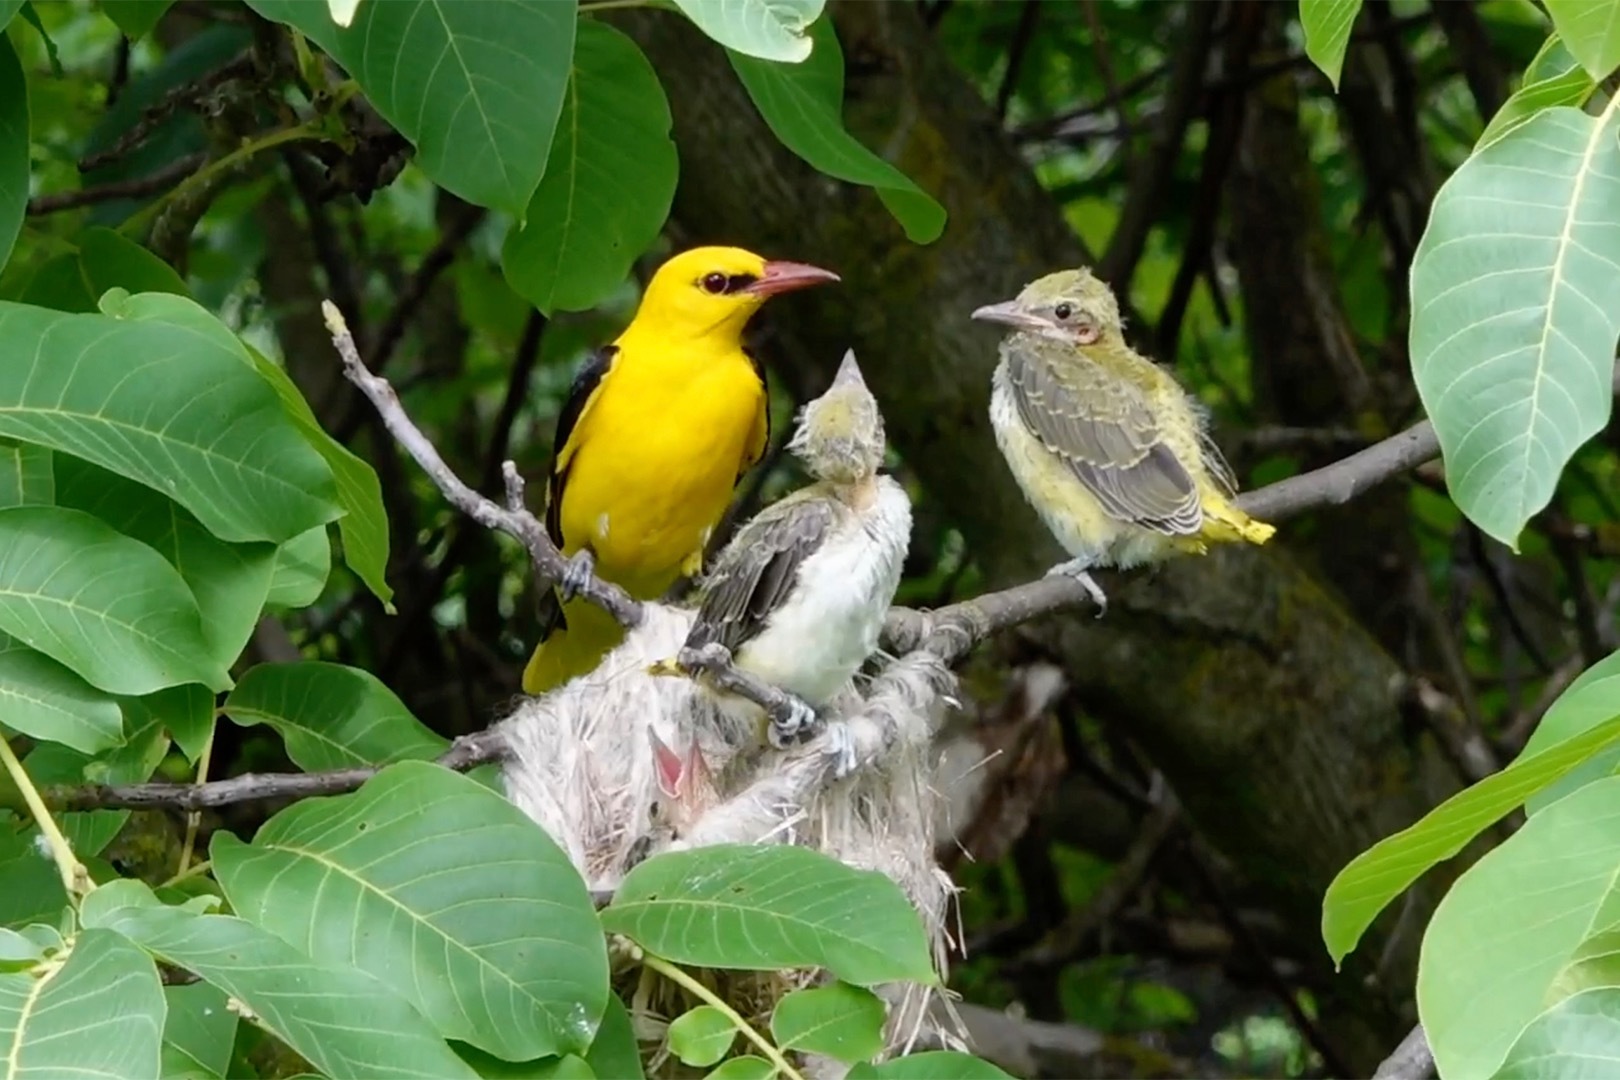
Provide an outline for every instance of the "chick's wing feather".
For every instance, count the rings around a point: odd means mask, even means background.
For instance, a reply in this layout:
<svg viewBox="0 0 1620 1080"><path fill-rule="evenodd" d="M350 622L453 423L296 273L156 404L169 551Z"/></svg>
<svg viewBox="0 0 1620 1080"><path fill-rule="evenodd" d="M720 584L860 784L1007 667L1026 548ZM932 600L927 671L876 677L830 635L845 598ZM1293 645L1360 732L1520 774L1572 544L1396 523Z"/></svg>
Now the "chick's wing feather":
<svg viewBox="0 0 1620 1080"><path fill-rule="evenodd" d="M1142 392L1130 380L1112 375L1081 357L1054 362L1034 349L1008 348L1005 353L1013 396L1020 417L1046 449L1060 458L1110 516L1170 535L1196 534L1203 520L1198 491L1186 468L1162 440L1159 423Z"/></svg>
<svg viewBox="0 0 1620 1080"><path fill-rule="evenodd" d="M717 642L734 651L755 636L793 590L804 561L818 549L836 522L836 509L823 499L796 499L789 498L766 509L744 526L720 554L705 583L702 603L686 644L691 648Z"/></svg>

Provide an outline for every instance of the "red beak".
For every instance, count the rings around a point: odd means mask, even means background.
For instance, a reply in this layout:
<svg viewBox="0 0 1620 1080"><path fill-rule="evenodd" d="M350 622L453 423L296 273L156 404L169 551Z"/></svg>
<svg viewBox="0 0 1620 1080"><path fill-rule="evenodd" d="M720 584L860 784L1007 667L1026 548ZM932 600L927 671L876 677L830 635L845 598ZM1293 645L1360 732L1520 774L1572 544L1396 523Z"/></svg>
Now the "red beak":
<svg viewBox="0 0 1620 1080"><path fill-rule="evenodd" d="M762 276L743 291L768 297L828 282L836 282L841 280L838 274L807 264L785 261L767 261L764 265Z"/></svg>

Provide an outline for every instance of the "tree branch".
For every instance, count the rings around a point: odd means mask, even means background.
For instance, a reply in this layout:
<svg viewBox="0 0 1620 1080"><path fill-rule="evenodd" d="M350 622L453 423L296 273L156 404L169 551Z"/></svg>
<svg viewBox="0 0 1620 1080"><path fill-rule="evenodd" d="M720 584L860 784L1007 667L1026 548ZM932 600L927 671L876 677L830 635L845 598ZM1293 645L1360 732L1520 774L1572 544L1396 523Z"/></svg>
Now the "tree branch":
<svg viewBox="0 0 1620 1080"><path fill-rule="evenodd" d="M1390 1056L1383 1061L1374 1074L1373 1080L1425 1080L1434 1075L1435 1061L1424 1031L1420 1025L1414 1027Z"/></svg>
<svg viewBox="0 0 1620 1080"><path fill-rule="evenodd" d="M122 198L140 198L164 191L198 171L207 161L207 152L197 152L179 158L149 175L75 190L41 195L29 200L27 207L27 216L41 216Z"/></svg>

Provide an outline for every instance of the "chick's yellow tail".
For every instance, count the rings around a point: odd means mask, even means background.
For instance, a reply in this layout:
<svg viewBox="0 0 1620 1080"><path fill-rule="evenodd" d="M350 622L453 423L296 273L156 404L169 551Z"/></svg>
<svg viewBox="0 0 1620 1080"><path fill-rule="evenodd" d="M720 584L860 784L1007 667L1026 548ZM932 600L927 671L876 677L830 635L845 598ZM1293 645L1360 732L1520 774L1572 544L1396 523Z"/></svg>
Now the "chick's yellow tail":
<svg viewBox="0 0 1620 1080"><path fill-rule="evenodd" d="M1263 544L1274 535L1276 527L1253 518L1214 491L1206 490L1203 494L1202 503L1204 522L1200 538L1212 542L1245 542L1258 545Z"/></svg>
<svg viewBox="0 0 1620 1080"><path fill-rule="evenodd" d="M609 613L587 600L575 598L562 606L566 627L559 625L536 647L523 673L522 684L524 692L530 695L542 694L594 669L606 654L624 640L624 630Z"/></svg>

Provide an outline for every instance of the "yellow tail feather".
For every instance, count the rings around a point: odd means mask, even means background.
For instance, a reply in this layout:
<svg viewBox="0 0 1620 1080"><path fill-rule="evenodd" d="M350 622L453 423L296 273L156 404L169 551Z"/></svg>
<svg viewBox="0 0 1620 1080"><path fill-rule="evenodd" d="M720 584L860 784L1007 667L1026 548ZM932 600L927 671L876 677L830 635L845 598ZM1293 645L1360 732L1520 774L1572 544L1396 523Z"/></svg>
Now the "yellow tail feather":
<svg viewBox="0 0 1620 1080"><path fill-rule="evenodd" d="M1243 511L1222 498L1206 492L1203 504L1206 520L1199 536L1211 542L1246 542L1258 545L1263 544L1273 536L1276 530L1274 526L1252 518Z"/></svg>
<svg viewBox="0 0 1620 1080"><path fill-rule="evenodd" d="M542 694L594 669L606 654L623 641L624 631L610 614L588 601L576 598L562 606L567 628L557 627L534 651L523 673L522 686L525 693L532 695Z"/></svg>

